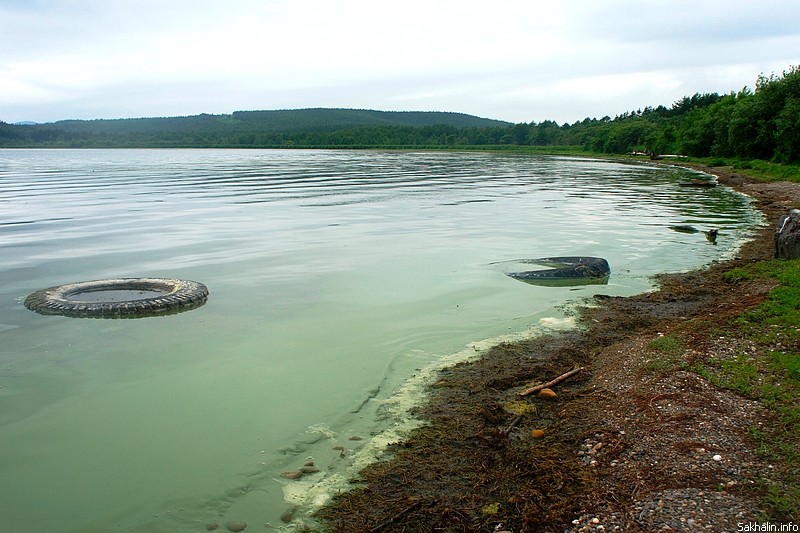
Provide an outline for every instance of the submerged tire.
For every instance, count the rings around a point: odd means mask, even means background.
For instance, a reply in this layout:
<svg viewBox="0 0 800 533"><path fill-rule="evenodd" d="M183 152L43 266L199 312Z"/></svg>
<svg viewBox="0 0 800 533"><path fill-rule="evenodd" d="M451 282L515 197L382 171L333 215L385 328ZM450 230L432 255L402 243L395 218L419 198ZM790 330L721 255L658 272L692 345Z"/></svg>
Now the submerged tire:
<svg viewBox="0 0 800 533"><path fill-rule="evenodd" d="M202 306L207 300L209 292L205 285L194 281L165 278L120 278L72 283L40 290L29 295L24 303L28 309L44 315L60 315L74 317L105 318L137 318L172 314Z"/></svg>
<svg viewBox="0 0 800 533"><path fill-rule="evenodd" d="M520 280L537 279L570 279L593 278L607 278L610 274L610 266L604 258L590 257L569 256L567 257L550 257L532 260L531 263L555 267L549 269L509 273L508 275Z"/></svg>

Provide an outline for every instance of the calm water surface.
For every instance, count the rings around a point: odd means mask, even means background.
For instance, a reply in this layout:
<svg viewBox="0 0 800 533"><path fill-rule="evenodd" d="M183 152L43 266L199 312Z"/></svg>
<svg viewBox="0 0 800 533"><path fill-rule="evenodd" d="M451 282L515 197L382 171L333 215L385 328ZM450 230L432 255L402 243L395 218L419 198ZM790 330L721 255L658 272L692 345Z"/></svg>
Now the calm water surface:
<svg viewBox="0 0 800 533"><path fill-rule="evenodd" d="M208 523L239 519L257 527L281 525L280 514L297 504L300 518L413 423L403 411L419 397L419 387L435 367L476 353L496 339L522 336L560 323L563 305L598 293L628 295L650 289L651 274L690 269L731 254L760 219L746 198L726 188L698 189L679 187L678 182L698 176L687 170L579 159L475 154L311 151L123 150L0 150L0 472L0 529L11 531L199 531ZM205 307L172 316L130 320L79 319L38 315L23 308L24 296L41 288L71 282L118 277L176 277L204 282L212 293ZM613 270L608 285L537 287L506 277L496 262L560 255L593 255L607 258ZM300 467L311 457L322 471L291 482L280 473ZM717 245L709 243L702 233L684 234L668 228L680 224L721 231Z"/></svg>

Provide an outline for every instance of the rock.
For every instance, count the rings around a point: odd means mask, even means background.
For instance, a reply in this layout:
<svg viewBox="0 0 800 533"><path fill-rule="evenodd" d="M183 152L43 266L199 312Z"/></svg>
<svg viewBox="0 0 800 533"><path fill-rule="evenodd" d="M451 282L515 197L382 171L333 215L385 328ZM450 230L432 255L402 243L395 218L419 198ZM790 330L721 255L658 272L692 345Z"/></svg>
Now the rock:
<svg viewBox="0 0 800 533"><path fill-rule="evenodd" d="M283 513L281 514L280 519L283 523L288 523L292 522L295 509L294 507L287 510Z"/></svg>
<svg viewBox="0 0 800 533"><path fill-rule="evenodd" d="M716 454L711 458L716 462L720 462L722 459L721 455L717 454Z"/></svg>
<svg viewBox="0 0 800 533"><path fill-rule="evenodd" d="M775 235L775 258L780 259L796 259L800 258L800 210L796 209L791 209L788 214L784 215L779 219L777 229Z"/></svg>
<svg viewBox="0 0 800 533"><path fill-rule="evenodd" d="M363 440L363 437L362 437L358 435L351 435L348 440L353 441L358 441Z"/></svg>
<svg viewBox="0 0 800 533"><path fill-rule="evenodd" d="M297 471L288 471L281 473L281 477L283 477L289 479L298 479L303 476L302 475L303 473L299 470L295 470Z"/></svg>
<svg viewBox="0 0 800 533"><path fill-rule="evenodd" d="M217 530L220 526L217 522L213 522L206 524L206 530L209 531L213 531Z"/></svg>
<svg viewBox="0 0 800 533"><path fill-rule="evenodd" d="M557 396L556 392L551 389L547 388L544 388L539 391L538 395L540 398L544 398L548 399L552 398L556 398Z"/></svg>
<svg viewBox="0 0 800 533"><path fill-rule="evenodd" d="M313 460L312 460L305 462L303 466L307 467L311 466L315 466L315 464Z"/></svg>
<svg viewBox="0 0 800 533"><path fill-rule="evenodd" d="M230 531L236 533L244 531L247 527L247 523L245 521L236 520L230 521L226 523L226 528Z"/></svg>
<svg viewBox="0 0 800 533"><path fill-rule="evenodd" d="M544 435L544 431L540 429L533 429L531 432L531 436L534 438L542 438Z"/></svg>
<svg viewBox="0 0 800 533"><path fill-rule="evenodd" d="M299 469L299 470L302 474L306 474L319 472L320 470L314 466L304 466Z"/></svg>

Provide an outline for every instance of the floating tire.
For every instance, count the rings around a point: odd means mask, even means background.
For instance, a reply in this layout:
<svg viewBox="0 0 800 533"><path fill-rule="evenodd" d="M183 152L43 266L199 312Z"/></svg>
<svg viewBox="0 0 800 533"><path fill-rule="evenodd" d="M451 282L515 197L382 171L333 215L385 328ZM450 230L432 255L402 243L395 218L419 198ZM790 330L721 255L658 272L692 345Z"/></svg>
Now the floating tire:
<svg viewBox="0 0 800 533"><path fill-rule="evenodd" d="M71 283L40 290L29 295L24 303L28 309L44 315L60 315L74 317L105 318L135 318L173 314L202 306L207 300L209 292L206 286L194 281L165 278L122 278Z"/></svg>

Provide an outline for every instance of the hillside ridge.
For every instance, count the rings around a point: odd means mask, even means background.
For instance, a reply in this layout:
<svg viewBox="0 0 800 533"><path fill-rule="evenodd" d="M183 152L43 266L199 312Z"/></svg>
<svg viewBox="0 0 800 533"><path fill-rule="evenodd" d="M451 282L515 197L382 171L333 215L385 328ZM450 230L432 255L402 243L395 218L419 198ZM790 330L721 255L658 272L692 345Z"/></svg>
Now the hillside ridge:
<svg viewBox="0 0 800 533"><path fill-rule="evenodd" d="M103 119L68 119L33 126L90 133L148 133L170 131L201 131L210 129L233 131L291 132L302 131L331 131L350 128L376 126L424 126L443 125L455 127L497 127L510 126L509 122L479 117L463 113L438 111L384 111L365 109L327 108L304 108L300 109L252 110L235 111L230 114L206 114L181 116Z"/></svg>

